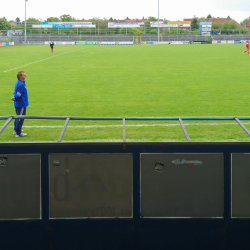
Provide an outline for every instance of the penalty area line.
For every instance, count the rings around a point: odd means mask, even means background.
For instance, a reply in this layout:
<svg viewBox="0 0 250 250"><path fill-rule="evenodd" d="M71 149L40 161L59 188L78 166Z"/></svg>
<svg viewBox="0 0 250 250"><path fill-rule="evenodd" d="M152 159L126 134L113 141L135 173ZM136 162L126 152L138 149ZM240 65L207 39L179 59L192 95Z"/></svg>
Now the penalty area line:
<svg viewBox="0 0 250 250"><path fill-rule="evenodd" d="M82 49L71 51L66 52L53 56L43 59L30 63L20 66L19 66L15 68L10 69L6 71L1 71L5 73L16 69L30 65L43 61L54 58L55 57L61 56L61 55L74 52L85 49L87 48L82 48Z"/></svg>

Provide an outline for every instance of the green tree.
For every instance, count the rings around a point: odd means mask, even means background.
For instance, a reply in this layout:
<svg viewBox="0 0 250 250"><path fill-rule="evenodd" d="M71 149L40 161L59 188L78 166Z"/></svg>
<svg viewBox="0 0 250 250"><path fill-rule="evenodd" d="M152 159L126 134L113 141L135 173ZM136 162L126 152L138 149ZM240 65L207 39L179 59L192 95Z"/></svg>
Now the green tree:
<svg viewBox="0 0 250 250"><path fill-rule="evenodd" d="M158 30L156 29L152 29L151 31L150 29L150 34L158 34Z"/></svg>
<svg viewBox="0 0 250 250"><path fill-rule="evenodd" d="M106 19L99 19L97 24L96 25L98 34L106 34L107 30L108 20Z"/></svg>
<svg viewBox="0 0 250 250"><path fill-rule="evenodd" d="M49 17L49 19L48 17L46 21L49 22L60 22L60 19L56 17Z"/></svg>
<svg viewBox="0 0 250 250"><path fill-rule="evenodd" d="M15 20L16 24L19 25L21 24L21 21L19 17L18 16Z"/></svg>
<svg viewBox="0 0 250 250"><path fill-rule="evenodd" d="M33 17L26 19L26 23L29 23L27 22L32 23L40 23L41 21L41 20L33 18Z"/></svg>
<svg viewBox="0 0 250 250"><path fill-rule="evenodd" d="M223 29L222 28L222 23L218 22L213 22L212 24L212 28L215 30Z"/></svg>
<svg viewBox="0 0 250 250"><path fill-rule="evenodd" d="M0 19L0 30L10 30L11 28L11 26L8 22L5 17L1 18Z"/></svg>
<svg viewBox="0 0 250 250"><path fill-rule="evenodd" d="M38 19L33 18L29 18L27 19L26 20L26 27L28 28L32 28L32 25L36 25L41 23L42 22ZM24 21L23 24L25 23Z"/></svg>
<svg viewBox="0 0 250 250"><path fill-rule="evenodd" d="M240 23L243 27L247 21L248 23L249 18L244 19L241 23L240 21Z"/></svg>
<svg viewBox="0 0 250 250"><path fill-rule="evenodd" d="M235 30L235 29L239 29L238 25L234 22L232 22L234 21L230 22L229 28Z"/></svg>
<svg viewBox="0 0 250 250"><path fill-rule="evenodd" d="M68 22L75 21L75 18L72 17L68 14L63 14L65 15L61 15L60 18L62 22Z"/></svg>
<svg viewBox="0 0 250 250"><path fill-rule="evenodd" d="M36 19L32 17L27 19L26 20L27 33L30 34L37 34L41 32L44 33L44 29L41 30L36 28L32 28L32 24L33 25L41 24L42 21L38 19ZM25 21L22 22L24 26L25 22Z"/></svg>
<svg viewBox="0 0 250 250"><path fill-rule="evenodd" d="M226 17L231 20L231 17L230 16Z"/></svg>
<svg viewBox="0 0 250 250"><path fill-rule="evenodd" d="M206 17L208 18L212 18L211 14L210 14Z"/></svg>
<svg viewBox="0 0 250 250"><path fill-rule="evenodd" d="M191 25L191 29L194 30L199 28L198 22L196 17L195 16L192 20Z"/></svg>
<svg viewBox="0 0 250 250"><path fill-rule="evenodd" d="M147 21L151 22L150 21L152 22L153 21L158 21L158 19L154 17L150 16L150 18L149 16Z"/></svg>
<svg viewBox="0 0 250 250"><path fill-rule="evenodd" d="M222 28L225 29L229 29L230 27L230 22L229 21L225 21L224 23L223 21Z"/></svg>
<svg viewBox="0 0 250 250"><path fill-rule="evenodd" d="M197 20L198 26L200 22L205 22L205 18L200 18Z"/></svg>
<svg viewBox="0 0 250 250"><path fill-rule="evenodd" d="M153 33L156 32L158 33L158 29L156 28L151 28L150 23L150 22L154 22L158 21L158 19L152 16L149 16L147 20L144 25L141 26L142 30L144 30L144 26L145 24L145 33L148 34L153 34L151 33L154 32ZM157 30L156 31L151 31L153 30Z"/></svg>

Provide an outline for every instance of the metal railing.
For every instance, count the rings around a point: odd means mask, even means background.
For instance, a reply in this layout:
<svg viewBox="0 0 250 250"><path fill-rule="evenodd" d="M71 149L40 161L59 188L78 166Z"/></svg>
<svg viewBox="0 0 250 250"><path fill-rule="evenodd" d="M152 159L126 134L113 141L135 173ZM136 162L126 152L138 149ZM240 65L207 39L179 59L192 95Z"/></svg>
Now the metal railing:
<svg viewBox="0 0 250 250"><path fill-rule="evenodd" d="M85 41L109 42L115 41L116 42L124 42L133 41L133 35L27 35L27 42L32 43L42 43L46 41L51 41L51 40L59 42L62 41L66 42ZM184 34L176 35L161 35L161 41L205 41L209 40L213 41L211 37L206 37L199 35ZM230 40L246 40L250 35L246 35L240 34L242 35L219 35L213 36L213 40L221 40L225 41ZM150 34L152 35L140 35L143 42L148 41L158 41L157 35ZM20 43L24 43L24 36L19 36Z"/></svg>
<svg viewBox="0 0 250 250"><path fill-rule="evenodd" d="M25 36L12 36L11 39L16 44L21 44L19 43L27 44L44 44L44 43L52 40L58 42L65 42L86 41L109 42L126 42L133 41L133 35L74 35L58 35L43 34L39 35L26 35L26 43L25 42ZM161 37L161 41L189 41L193 42L198 41L205 41L209 40L213 41L211 37L206 37L199 35L185 34L181 34L177 35L177 34L166 35L162 34ZM213 39L218 41L239 40L246 40L250 36L246 34L238 34L236 35L213 35ZM141 35L141 41L145 42L150 41L158 41L157 35L151 34L149 35ZM10 40L10 37L6 36L0 36L0 42L6 42Z"/></svg>
<svg viewBox="0 0 250 250"><path fill-rule="evenodd" d="M185 120L200 120L207 121L216 120L225 121L232 120L236 121L250 138L250 133L248 129L242 124L241 120L250 120L250 117L79 117L57 116L31 116L22 115L18 116L4 116L0 117L0 120L7 120L4 125L0 129L0 135L13 119L35 119L58 120L66 120L58 140L58 143L62 142L62 140L70 120L75 120L108 121L122 121L123 133L123 142L126 143L126 121L142 121L140 120L147 121L179 121L181 127L187 141L191 142L190 138L183 122Z"/></svg>

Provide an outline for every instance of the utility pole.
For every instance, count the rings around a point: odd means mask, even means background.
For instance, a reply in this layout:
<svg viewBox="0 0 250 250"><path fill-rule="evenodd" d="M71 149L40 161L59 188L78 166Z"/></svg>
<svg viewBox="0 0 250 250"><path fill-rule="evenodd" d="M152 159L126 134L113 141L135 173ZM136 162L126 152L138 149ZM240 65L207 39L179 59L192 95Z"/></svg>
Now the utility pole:
<svg viewBox="0 0 250 250"><path fill-rule="evenodd" d="M29 0L25 0L25 44L26 42L26 2Z"/></svg>
<svg viewBox="0 0 250 250"><path fill-rule="evenodd" d="M160 38L159 25L159 0L158 1L158 41L160 41L159 36Z"/></svg>

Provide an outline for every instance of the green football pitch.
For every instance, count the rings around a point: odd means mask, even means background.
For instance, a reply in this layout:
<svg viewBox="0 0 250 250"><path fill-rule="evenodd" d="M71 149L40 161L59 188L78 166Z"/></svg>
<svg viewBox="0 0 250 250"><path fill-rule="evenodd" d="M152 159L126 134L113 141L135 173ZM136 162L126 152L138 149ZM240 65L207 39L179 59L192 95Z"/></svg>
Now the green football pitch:
<svg viewBox="0 0 250 250"><path fill-rule="evenodd" d="M11 99L13 93L17 71L24 70L27 76L26 81L30 104L27 110L27 115L42 116L118 117L250 117L249 102L250 82L249 78L250 58L247 54L241 54L246 46L235 44L215 44L211 45L177 45L137 46L55 46L53 55L47 45L27 45L0 47L0 84L1 92L0 105L1 109L0 116L16 115ZM185 126L192 141L249 141L249 137L234 120L230 121L184 121ZM126 131L127 141L182 141L186 140L178 121L126 121ZM75 121L71 120L62 141L122 141L122 121ZM12 134L13 128L12 121L0 136L0 142L58 141L65 120L35 120L25 119L23 131L29 133L27 137L17 138ZM250 131L250 120L242 122ZM1 127L7 120L0 120Z"/></svg>

